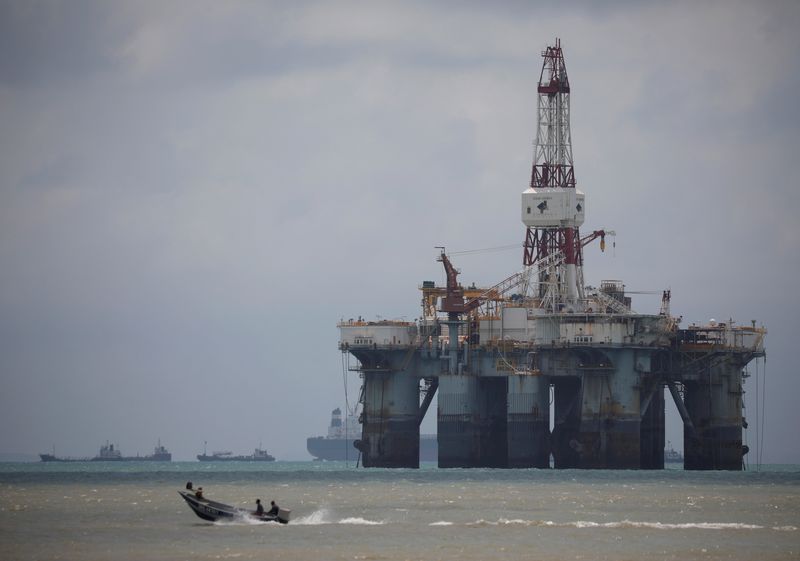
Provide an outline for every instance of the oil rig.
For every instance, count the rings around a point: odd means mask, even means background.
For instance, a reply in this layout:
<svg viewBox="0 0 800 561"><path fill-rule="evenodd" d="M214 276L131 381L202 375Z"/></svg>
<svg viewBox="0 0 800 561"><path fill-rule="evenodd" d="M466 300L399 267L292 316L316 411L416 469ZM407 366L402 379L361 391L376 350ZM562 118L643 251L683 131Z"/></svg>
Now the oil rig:
<svg viewBox="0 0 800 561"><path fill-rule="evenodd" d="M586 211L585 194L576 187L570 135L570 84L559 39L542 53L544 59L538 85L538 123L530 185L521 195L521 219L526 229L522 270L489 287L461 286L457 271L443 247L438 258L446 273L446 287L423 281L420 318L412 322L351 320L339 321L339 347L361 377L361 438L355 442L365 467L419 468L419 427L437 392L438 467L550 468L554 468L629 469L662 469L664 465L665 393L673 399L684 426L684 469L741 470L747 449L742 440L744 382L749 361L765 355L765 328L728 321L680 327L680 319L670 315L670 290L664 290L658 314L636 313L621 280L603 280L597 288L584 285L583 248L598 239L601 251L614 232L602 230L581 234Z"/></svg>

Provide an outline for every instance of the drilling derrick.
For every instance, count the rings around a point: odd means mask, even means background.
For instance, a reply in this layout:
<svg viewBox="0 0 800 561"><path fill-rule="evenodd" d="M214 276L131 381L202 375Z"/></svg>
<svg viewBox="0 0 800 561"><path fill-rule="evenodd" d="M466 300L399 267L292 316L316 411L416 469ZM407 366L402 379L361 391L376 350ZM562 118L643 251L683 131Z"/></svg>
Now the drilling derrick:
<svg viewBox="0 0 800 561"><path fill-rule="evenodd" d="M570 86L560 42L556 40L555 46L549 46L542 54L544 59L538 85L538 122L534 158L529 188L522 195L522 221L527 226L523 262L525 266L539 265L538 280L542 305L551 311L566 309L575 310L583 296L581 242L579 229L585 218L585 196L576 187L570 133Z"/></svg>
<svg viewBox="0 0 800 561"><path fill-rule="evenodd" d="M340 321L340 349L356 358L362 378L362 436L357 445L365 467L419 467L419 425L437 393L438 466L443 467L549 468L630 469L659 469L664 467L665 387L684 421L685 469L741 469L746 446L742 442L744 369L751 360L764 356L764 328L723 323L679 329L680 318L670 316L671 291L664 291L658 313L634 312L622 281L602 279L598 289L583 285L583 247L600 237L601 252L611 231L597 230L581 235L586 210L584 193L576 188L570 129L570 84L559 40L545 49L537 90L538 106L534 157L529 187L521 194L521 218L526 230L522 270L489 287L463 286L457 281L460 273L442 247L437 260L442 263L447 278L445 286L422 282L422 311L418 321Z"/></svg>

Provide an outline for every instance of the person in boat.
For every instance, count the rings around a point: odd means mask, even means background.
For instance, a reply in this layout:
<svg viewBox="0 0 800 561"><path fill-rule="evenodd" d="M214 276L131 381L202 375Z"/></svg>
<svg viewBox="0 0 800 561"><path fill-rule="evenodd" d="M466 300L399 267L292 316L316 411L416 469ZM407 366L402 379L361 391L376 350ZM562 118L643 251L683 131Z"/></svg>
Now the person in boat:
<svg viewBox="0 0 800 561"><path fill-rule="evenodd" d="M193 491L193 483L190 481L189 480L186 484L186 490L189 491Z"/></svg>
<svg viewBox="0 0 800 561"><path fill-rule="evenodd" d="M260 499L256 499L256 509L254 513L254 514L258 516L262 516L264 513L264 509L262 504L261 503Z"/></svg>
<svg viewBox="0 0 800 561"><path fill-rule="evenodd" d="M195 497L198 499L203 499L203 488L199 486L195 492Z"/></svg>
<svg viewBox="0 0 800 561"><path fill-rule="evenodd" d="M271 507L267 514L270 515L277 516L279 511L279 506L275 503L274 499L272 502L271 500Z"/></svg>

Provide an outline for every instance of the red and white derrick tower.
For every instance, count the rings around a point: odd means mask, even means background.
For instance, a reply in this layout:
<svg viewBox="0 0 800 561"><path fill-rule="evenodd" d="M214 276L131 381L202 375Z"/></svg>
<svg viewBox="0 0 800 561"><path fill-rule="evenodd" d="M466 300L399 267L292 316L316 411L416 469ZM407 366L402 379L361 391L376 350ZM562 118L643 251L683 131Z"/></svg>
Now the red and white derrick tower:
<svg viewBox="0 0 800 561"><path fill-rule="evenodd" d="M579 229L585 218L585 194L576 188L570 133L570 86L560 42L557 38L554 46L549 46L542 54L544 59L538 86L538 124L530 187L522 193L522 221L527 227L523 262L526 267L538 265L538 283L541 306L552 312L581 310L584 306L582 267L582 247L600 236L602 249L605 232L597 230L582 240Z"/></svg>

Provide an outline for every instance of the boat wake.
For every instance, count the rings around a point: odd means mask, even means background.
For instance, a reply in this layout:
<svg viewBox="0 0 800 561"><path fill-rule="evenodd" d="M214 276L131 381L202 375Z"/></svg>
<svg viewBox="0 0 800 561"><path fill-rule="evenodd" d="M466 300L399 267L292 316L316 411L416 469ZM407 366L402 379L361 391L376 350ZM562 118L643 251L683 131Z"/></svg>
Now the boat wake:
<svg viewBox="0 0 800 561"><path fill-rule="evenodd" d="M668 523L624 520L615 522L604 522L580 521L558 522L547 520L502 519L491 521L481 519L471 523L467 523L467 526L511 526L515 525L533 527L544 527L565 528L569 527L582 529L587 528L597 528L601 529L608 528L616 529L637 528L663 530L683 530L688 529L711 530L759 530L768 529L776 531L795 531L799 528L792 526L771 527L753 524L739 523L709 522L681 523ZM441 521L429 524L439 526L451 525L451 523Z"/></svg>
<svg viewBox="0 0 800 561"><path fill-rule="evenodd" d="M474 527L506 526L593 529L635 529L670 530L767 530L786 532L799 531L797 526L767 526L752 524L729 522L705 522L671 523L626 520L609 522L577 521L558 522L550 520L500 519L495 521L480 519L473 522L460 523L444 520L430 522L427 526L438 527L463 526ZM361 517L352 517L338 518L326 508L322 508L292 521L292 526L338 525L354 525L377 526L387 524L382 520L372 520ZM213 523L218 526L233 526L237 525L260 526L264 525L279 527L283 526L273 522L257 520L244 513L233 518L222 519Z"/></svg>
<svg viewBox="0 0 800 561"><path fill-rule="evenodd" d="M358 517L350 517L339 519L332 515L328 509L322 508L306 516L298 518L292 522L292 525L317 525L338 524L361 525L383 525L384 521L374 521Z"/></svg>
<svg viewBox="0 0 800 561"><path fill-rule="evenodd" d="M343 519L338 522L340 524L363 525L382 525L386 522L382 521L373 521L369 520L359 517L352 517Z"/></svg>
<svg viewBox="0 0 800 561"><path fill-rule="evenodd" d="M293 525L319 525L332 523L329 513L327 509L320 509L306 516L297 518L293 523Z"/></svg>

